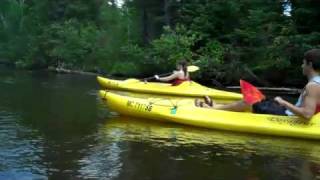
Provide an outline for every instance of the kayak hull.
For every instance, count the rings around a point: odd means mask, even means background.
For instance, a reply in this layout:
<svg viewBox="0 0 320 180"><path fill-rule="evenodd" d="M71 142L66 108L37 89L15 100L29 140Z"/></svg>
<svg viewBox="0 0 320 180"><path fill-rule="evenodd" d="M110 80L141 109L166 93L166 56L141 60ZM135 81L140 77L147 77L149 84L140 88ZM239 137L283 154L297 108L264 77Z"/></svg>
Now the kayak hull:
<svg viewBox="0 0 320 180"><path fill-rule="evenodd" d="M207 128L241 132L281 136L314 139L320 139L320 114L315 115L309 122L297 116L280 116L276 115L254 114L250 112L234 112L194 107L192 100L178 100L155 98L144 99L124 96L105 91L100 91L99 93L101 97L110 109L125 115L163 121L173 122L181 124Z"/></svg>
<svg viewBox="0 0 320 180"><path fill-rule="evenodd" d="M193 81L188 81L181 84L177 86L172 86L171 84L167 83L147 82L143 82L137 79L117 80L110 79L98 76L97 75L97 80L101 86L107 89L126 91L149 94L154 94L171 96L190 97L202 97L207 95L215 99L238 100L242 99L242 94L233 92L224 91L206 87L199 84Z"/></svg>

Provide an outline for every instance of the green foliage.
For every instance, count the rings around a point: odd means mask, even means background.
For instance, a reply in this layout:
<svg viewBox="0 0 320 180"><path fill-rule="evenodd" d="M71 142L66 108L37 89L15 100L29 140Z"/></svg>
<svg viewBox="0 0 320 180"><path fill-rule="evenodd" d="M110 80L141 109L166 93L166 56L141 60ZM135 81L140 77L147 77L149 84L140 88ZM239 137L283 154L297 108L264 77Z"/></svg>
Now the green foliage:
<svg viewBox="0 0 320 180"><path fill-rule="evenodd" d="M121 61L120 61L113 63L109 63L111 64L110 69L111 69L110 74L116 74L124 76L141 76L142 73L148 72L149 68L146 66L145 61L145 54L144 49L135 44L128 44L121 47L119 54L120 52Z"/></svg>
<svg viewBox="0 0 320 180"><path fill-rule="evenodd" d="M118 6L117 1L112 0L100 1L76 0L72 1L62 0L51 1L47 0L38 1L2 0L0 4L0 59L9 61L21 68L44 68L48 66L63 66L67 68L89 70L102 69L104 72L126 76L140 76L171 71L179 60L184 59L201 67L201 72L198 77L203 80L218 79L224 82L236 81L240 76L255 78L260 75L280 72L284 75L277 79L295 78L299 79L301 59L305 51L311 48L319 47L320 37L320 26L318 22L320 15L320 1L285 0L281 1L241 0L216 1L200 0L168 0L164 1L124 0L122 6ZM285 15L283 11L291 9L290 15ZM268 79L268 75L262 78Z"/></svg>
<svg viewBox="0 0 320 180"><path fill-rule="evenodd" d="M164 32L159 39L154 40L151 44L151 49L148 51L150 52L149 57L151 57L155 65L162 68L162 71L166 69L172 69L178 61L183 59L188 60L192 60L193 53L191 48L193 47L195 43L200 37L195 33L186 29L184 26L177 25L174 31L168 27L165 27Z"/></svg>
<svg viewBox="0 0 320 180"><path fill-rule="evenodd" d="M233 31L234 29L239 23L241 12L241 8L238 1L231 0L227 1L218 1L196 0L197 1L191 0L186 0L183 4L180 10L181 18L179 23L186 24L187 28L199 33L205 38L215 38L213 39L219 38L224 39L226 35Z"/></svg>
<svg viewBox="0 0 320 180"><path fill-rule="evenodd" d="M32 0L26 1L7 0L1 3L0 14L1 18L0 27L0 58L9 60L14 63L19 67L28 68L46 67L50 65L57 66L64 66L65 68L88 69L94 69L98 66L105 68L111 68L114 60L120 59L121 47L128 42L129 37L124 35L127 31L127 14L126 14L108 1L88 1L78 0L73 2L63 1L45 1L37 2Z"/></svg>
<svg viewBox="0 0 320 180"><path fill-rule="evenodd" d="M75 21L70 20L65 22L62 24L55 23L48 27L45 31L41 39L43 39L43 46L46 50L46 54L50 60L49 64L52 65L60 63L65 63L66 67L71 68L74 66L81 65L85 64L85 62L90 61L90 53L94 51L97 34L98 33L97 28L93 25L86 25L79 24Z"/></svg>
<svg viewBox="0 0 320 180"><path fill-rule="evenodd" d="M316 31L318 32L320 31L320 27L319 22L318 24L316 20L320 18L320 10L319 12L320 5L320 1L312 0L305 1L297 0L291 0L292 6L292 16L295 22L296 28L298 32L302 34L306 34L311 33Z"/></svg>
<svg viewBox="0 0 320 180"><path fill-rule="evenodd" d="M199 66L200 67L202 72L205 72L207 76L215 77L219 78L224 75L222 71L221 71L224 65L223 59L224 55L224 49L221 43L217 41L212 41L208 43L205 46L198 50L198 56L197 60L195 64ZM205 74L202 75L205 76Z"/></svg>
<svg viewBox="0 0 320 180"><path fill-rule="evenodd" d="M139 76L141 72L140 70L140 66L139 66L134 62L128 61L130 62L117 62L113 63L113 65L111 69L108 73L113 75L126 77Z"/></svg>
<svg viewBox="0 0 320 180"><path fill-rule="evenodd" d="M28 43L29 39L27 34L27 30L25 24L26 24L24 15L24 11L25 5L16 1L5 1L1 3L1 10L0 14L1 18L0 29L0 39L1 37L0 46L0 57L7 59L19 58L25 54L26 50L26 44Z"/></svg>
<svg viewBox="0 0 320 180"><path fill-rule="evenodd" d="M194 54L191 49L194 44L198 38L196 34L192 32L187 30L184 26L177 26L174 30L168 27L165 27L164 32L159 39L155 39L155 40L151 42L151 46L146 48L141 47L136 44L135 45L129 44L122 48L122 57L125 57L125 62L135 62L136 65L140 66L140 70L141 74L145 74L150 75L156 72L158 73L171 71L179 60L185 59L191 61Z"/></svg>

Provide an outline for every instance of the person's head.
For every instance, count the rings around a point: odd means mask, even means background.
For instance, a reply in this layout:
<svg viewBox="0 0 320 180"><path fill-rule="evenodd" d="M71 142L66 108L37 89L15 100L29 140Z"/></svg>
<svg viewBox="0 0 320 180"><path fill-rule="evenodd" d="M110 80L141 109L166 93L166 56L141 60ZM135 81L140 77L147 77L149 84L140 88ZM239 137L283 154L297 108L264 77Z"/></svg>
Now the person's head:
<svg viewBox="0 0 320 180"><path fill-rule="evenodd" d="M178 62L176 67L178 71L179 70L183 70L186 75L187 73L187 68L188 64L187 61L183 60L182 60Z"/></svg>
<svg viewBox="0 0 320 180"><path fill-rule="evenodd" d="M312 49L305 52L302 66L303 72L304 75L308 75L312 72L317 71L315 72L320 72L320 49Z"/></svg>

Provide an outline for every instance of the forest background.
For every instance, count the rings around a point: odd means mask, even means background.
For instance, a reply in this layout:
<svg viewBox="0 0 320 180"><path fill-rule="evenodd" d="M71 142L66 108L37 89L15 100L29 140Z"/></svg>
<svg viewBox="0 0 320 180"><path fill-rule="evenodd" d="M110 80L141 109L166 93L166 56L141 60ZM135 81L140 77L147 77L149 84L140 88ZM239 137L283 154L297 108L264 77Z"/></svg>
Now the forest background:
<svg viewBox="0 0 320 180"><path fill-rule="evenodd" d="M294 86L301 85L305 80L301 75L301 65L304 52L310 48L320 48L320 1L316 0L149 0L40 0L0 0L0 62L19 68L35 70L51 67L57 67L102 73L112 76L133 77L144 77L172 71L177 61L185 58L190 63L200 67L200 71L193 74L193 79L209 84L213 81L217 81L223 84L238 84L239 78L247 79L259 85L271 85Z"/></svg>

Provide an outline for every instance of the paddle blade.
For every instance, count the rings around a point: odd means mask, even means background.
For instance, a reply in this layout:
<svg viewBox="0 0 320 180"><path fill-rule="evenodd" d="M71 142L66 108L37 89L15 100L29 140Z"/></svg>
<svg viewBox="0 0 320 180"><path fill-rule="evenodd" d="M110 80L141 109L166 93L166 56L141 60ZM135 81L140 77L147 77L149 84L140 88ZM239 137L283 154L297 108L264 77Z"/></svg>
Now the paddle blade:
<svg viewBox="0 0 320 180"><path fill-rule="evenodd" d="M243 98L246 103L250 105L254 104L263 100L265 97L262 93L262 92L257 89L257 88L248 82L243 80L240 80L241 93L243 94Z"/></svg>
<svg viewBox="0 0 320 180"><path fill-rule="evenodd" d="M188 72L194 72L199 70L199 67L197 66L192 65L187 67Z"/></svg>

